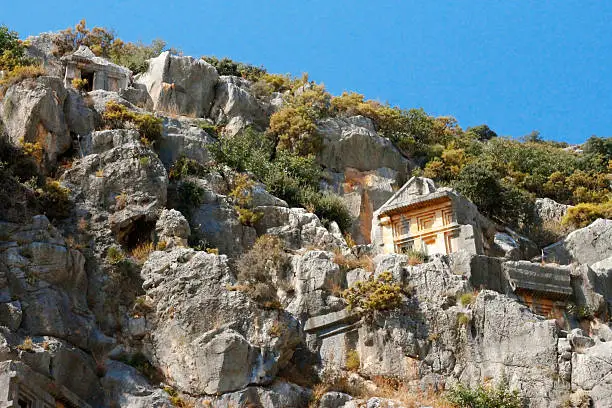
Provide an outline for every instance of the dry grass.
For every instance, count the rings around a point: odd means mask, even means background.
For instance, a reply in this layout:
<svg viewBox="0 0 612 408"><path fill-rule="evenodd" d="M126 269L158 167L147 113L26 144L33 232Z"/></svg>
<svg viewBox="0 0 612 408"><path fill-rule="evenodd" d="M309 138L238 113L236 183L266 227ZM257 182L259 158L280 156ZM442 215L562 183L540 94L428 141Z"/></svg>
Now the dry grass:
<svg viewBox="0 0 612 408"><path fill-rule="evenodd" d="M408 408L418 408L422 406L430 406L436 408L451 408L454 406L442 397L440 393L431 391L426 393L420 392L414 392L404 383L398 380L392 378L381 376L376 376L371 379L377 388L373 389L368 389L365 387L363 398L379 397L388 399L398 401Z"/></svg>
<svg viewBox="0 0 612 408"><path fill-rule="evenodd" d="M374 272L374 263L372 259L368 256L354 257L348 257L343 254L338 248L334 252L334 257L333 262L339 265L343 269L347 271L359 268L363 269L370 272Z"/></svg>
<svg viewBox="0 0 612 408"><path fill-rule="evenodd" d="M127 203L127 195L124 191L122 193L116 196L115 197L115 209L118 210L122 210L126 207Z"/></svg>
<svg viewBox="0 0 612 408"><path fill-rule="evenodd" d="M358 371L360 367L360 360L358 352L355 350L349 350L346 354L345 366L347 370L352 371Z"/></svg>
<svg viewBox="0 0 612 408"><path fill-rule="evenodd" d="M0 80L0 97L3 97L7 89L12 86L26 79L31 78L35 78L46 74L45 69L41 66L16 66L13 70L8 72L2 80Z"/></svg>
<svg viewBox="0 0 612 408"><path fill-rule="evenodd" d="M154 244L151 242L147 242L137 245L131 252L131 256L139 263L144 263L148 259L149 255L154 249Z"/></svg>
<svg viewBox="0 0 612 408"><path fill-rule="evenodd" d="M21 344L17 346L18 349L24 351L33 351L34 345L33 341L32 341L31 337L27 336Z"/></svg>

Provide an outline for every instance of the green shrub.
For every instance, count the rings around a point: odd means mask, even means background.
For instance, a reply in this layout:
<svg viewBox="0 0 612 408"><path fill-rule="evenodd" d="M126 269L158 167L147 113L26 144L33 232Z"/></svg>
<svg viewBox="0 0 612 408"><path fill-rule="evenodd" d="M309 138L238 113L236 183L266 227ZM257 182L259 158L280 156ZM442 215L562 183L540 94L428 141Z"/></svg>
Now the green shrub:
<svg viewBox="0 0 612 408"><path fill-rule="evenodd" d="M377 277L372 276L366 280L356 282L354 286L345 290L342 294L343 298L347 301L350 309L360 308L366 314L372 314L379 311L386 311L398 308L402 301L401 288L399 284L394 282L392 274L386 270Z"/></svg>
<svg viewBox="0 0 612 408"><path fill-rule="evenodd" d="M184 181L179 184L177 188L180 200L182 207L189 209L199 207L202 203L204 196L204 190L194 183L190 181Z"/></svg>
<svg viewBox="0 0 612 408"><path fill-rule="evenodd" d="M65 218L70 215L73 205L72 201L70 199L70 190L67 188L62 186L58 180L47 179L42 188L37 189L38 200L45 214L50 218Z"/></svg>
<svg viewBox="0 0 612 408"><path fill-rule="evenodd" d="M198 127L203 130L211 136L215 137L215 138L219 136L219 126L217 125L212 124L204 120L203 120L198 123Z"/></svg>
<svg viewBox="0 0 612 408"><path fill-rule="evenodd" d="M323 193L309 189L302 191L303 199L306 208L308 208L318 216L323 224L328 226L330 222L335 221L342 231L348 231L352 225L352 218L346 206L340 196L329 192Z"/></svg>
<svg viewBox="0 0 612 408"><path fill-rule="evenodd" d="M315 123L314 118L309 115L306 109L297 107L287 106L271 115L268 134L278 142L278 149L288 151L300 155L316 154L321 149L322 137L318 132Z"/></svg>
<svg viewBox="0 0 612 408"><path fill-rule="evenodd" d="M523 406L522 401L517 391L510 391L506 385L503 383L496 387L479 385L474 388L470 388L461 384L457 385L448 392L447 399L458 408L520 408Z"/></svg>
<svg viewBox="0 0 612 408"><path fill-rule="evenodd" d="M44 67L32 65L24 66L19 65L21 66L16 66L13 70L9 71L0 81L0 97L4 96L6 89L13 85L21 82L29 78L37 78L46 74Z"/></svg>
<svg viewBox="0 0 612 408"><path fill-rule="evenodd" d="M185 177L190 176L202 177L208 173L208 168L195 160L187 158L184 156L180 156L172 165L169 171L168 176L170 180L179 180Z"/></svg>
<svg viewBox="0 0 612 408"><path fill-rule="evenodd" d="M163 127L162 124L162 119L149 114L141 114L131 111L126 107L114 101L110 101L106 103L105 111L102 116L109 126L113 128L123 126L125 122L130 122L135 125L141 137L141 139L145 145L153 144L161 139Z"/></svg>
<svg viewBox="0 0 612 408"><path fill-rule="evenodd" d="M120 263L125 259L125 255L121 249L115 246L112 246L107 250L106 261L112 265L116 265Z"/></svg>
<svg viewBox="0 0 612 408"><path fill-rule="evenodd" d="M33 61L25 56L26 47L23 41L20 40L17 32L11 30L5 25L0 25L0 71L12 71L18 67L22 67L35 64Z"/></svg>
<svg viewBox="0 0 612 408"><path fill-rule="evenodd" d="M408 256L408 263L412 266L424 263L427 259L427 256L425 252L419 250L413 249L409 249L407 250L403 250L402 253Z"/></svg>
<svg viewBox="0 0 612 408"><path fill-rule="evenodd" d="M77 90L81 92L87 91L86 90L88 86L88 80L86 79L78 78L74 78L71 82L72 86Z"/></svg>
<svg viewBox="0 0 612 408"><path fill-rule="evenodd" d="M457 324L461 326L467 326L470 324L471 320L470 315L469 315L466 313L459 313L457 317Z"/></svg>
<svg viewBox="0 0 612 408"><path fill-rule="evenodd" d="M470 292L460 295L459 300L460 304L465 307L470 305L473 304L476 298L474 293Z"/></svg>
<svg viewBox="0 0 612 408"><path fill-rule="evenodd" d="M252 65L234 61L226 57L219 59L214 56L203 56L202 59L215 67L219 75L227 75L238 76L253 81L258 81L261 77L266 75L266 70L262 67L257 67Z"/></svg>

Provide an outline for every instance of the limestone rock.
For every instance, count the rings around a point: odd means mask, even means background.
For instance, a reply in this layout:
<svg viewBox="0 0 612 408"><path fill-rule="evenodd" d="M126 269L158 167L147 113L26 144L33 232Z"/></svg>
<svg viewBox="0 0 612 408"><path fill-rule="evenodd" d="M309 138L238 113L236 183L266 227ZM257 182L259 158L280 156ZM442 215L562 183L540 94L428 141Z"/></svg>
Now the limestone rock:
<svg viewBox="0 0 612 408"><path fill-rule="evenodd" d="M344 280L344 276L337 264L333 262L334 257L333 253L315 250L306 252L303 256L293 256L292 261L293 281L292 286L295 290L294 297L290 304L287 306L287 310L293 314L300 317L316 316L333 311L333 306L328 304L327 297L335 290L339 290ZM344 308L344 302L340 307Z"/></svg>
<svg viewBox="0 0 612 408"><path fill-rule="evenodd" d="M190 227L188 222L182 214L178 211L173 209L169 210L164 209L156 223L156 233L159 240L164 241L171 247L172 245L187 246L187 239L191 233Z"/></svg>
<svg viewBox="0 0 612 408"><path fill-rule="evenodd" d="M23 143L39 143L44 153L42 167L46 169L53 167L58 157L69 149L71 145L71 139L64 112L64 103L67 96L67 92L59 78L43 76L36 78L30 78L8 88L0 106L0 117L4 124L10 143L20 148Z"/></svg>
<svg viewBox="0 0 612 408"><path fill-rule="evenodd" d="M319 402L319 408L341 408L345 406L345 403L353 399L350 395L344 393L338 392L326 392L321 398Z"/></svg>
<svg viewBox="0 0 612 408"><path fill-rule="evenodd" d="M260 387L250 386L240 391L225 394L215 398L206 398L202 400L202 405L210 404L212 408L243 407L254 406L264 408L293 407L291 408L306 408L312 394L311 390L289 383L282 381L276 381L268 387Z"/></svg>
<svg viewBox="0 0 612 408"><path fill-rule="evenodd" d="M612 343L604 342L596 345L587 349L582 353L573 353L572 358L572 390L586 390L592 399L593 407L598 408L602 408L612 406Z"/></svg>
<svg viewBox="0 0 612 408"><path fill-rule="evenodd" d="M556 223L560 223L562 219L568 211L572 206L558 203L550 198L537 198L535 202L534 214L535 216L535 222L540 224L544 224L552 222Z"/></svg>
<svg viewBox="0 0 612 408"><path fill-rule="evenodd" d="M92 212L106 212L113 215L109 219L111 228L122 242L135 229L137 221L152 222L156 219L161 209L165 207L168 182L166 172L159 158L149 149L143 146L134 134L121 130L114 130L105 133L97 132L92 135L92 150L101 152L88 155L79 161L62 176L62 181L66 183L77 198Z"/></svg>
<svg viewBox="0 0 612 408"><path fill-rule="evenodd" d="M50 76L60 77L64 77L64 67L60 60L55 54L54 52L56 48L55 41L61 38L61 34L54 32L47 32L35 36L31 36L26 39L27 46L25 53L27 57L33 58L40 62L46 71Z"/></svg>
<svg viewBox="0 0 612 408"><path fill-rule="evenodd" d="M301 341L297 329L297 322L287 313L261 309L242 292L228 289L236 282L228 267L226 257L180 248L165 252L154 252L142 269L143 287L154 302L154 311L146 316L153 328L148 340L153 359L167 375L172 384L181 390L191 394L216 394L239 390L250 384L269 384L279 368L289 361L297 344ZM274 323L280 327L280 331L270 331Z"/></svg>
<svg viewBox="0 0 612 408"><path fill-rule="evenodd" d="M214 192L213 187L208 181L202 180L197 180L196 183L203 188L204 192L201 205L193 210L191 216L191 225L195 226L195 232L204 239L209 246L218 249L220 253L235 256L240 254L249 248L254 244L256 237L256 233L254 228L240 223L237 212L228 197Z"/></svg>
<svg viewBox="0 0 612 408"><path fill-rule="evenodd" d="M229 123L232 119L240 117L242 128L250 125L255 125L256 127L265 128L268 121L266 110L262 103L250 93L250 84L248 80L233 76L221 76L216 88L215 99L209 116L217 123ZM238 128L233 126L229 128L234 130L227 136L233 136Z"/></svg>
<svg viewBox="0 0 612 408"><path fill-rule="evenodd" d="M555 261L562 264L568 264L574 262L591 265L612 256L612 220L602 219L598 219L588 226L574 231L567 236L564 240L551 245L543 249L546 261Z"/></svg>
<svg viewBox="0 0 612 408"><path fill-rule="evenodd" d="M64 111L68 127L70 131L79 135L86 135L94 130L94 113L87 105L81 94L73 88L68 88L66 101L64 107Z"/></svg>
<svg viewBox="0 0 612 408"><path fill-rule="evenodd" d="M107 360L105 364L106 368L106 373L101 381L105 394L105 406L117 406L129 408L167 408L172 406L167 393L160 389L152 387L147 381L137 370L132 367L117 361Z"/></svg>
<svg viewBox="0 0 612 408"><path fill-rule="evenodd" d="M350 232L352 239L358 244L365 244L370 243L373 213L392 196L399 186L400 174L395 170L388 168L381 168L369 171L359 171L353 168L345 168L343 172L337 173L331 172L327 173L329 181L324 183L323 188L330 190L341 196L350 213L353 220Z"/></svg>
<svg viewBox="0 0 612 408"><path fill-rule="evenodd" d="M219 79L219 75L214 67L203 60L190 57L183 57L172 55L167 51L150 60L148 70L136 78L136 82L145 85L152 99L155 110L198 117L205 117L209 114L215 95L215 88Z"/></svg>
<svg viewBox="0 0 612 408"><path fill-rule="evenodd" d="M557 347L558 339L554 321L545 319L533 314L524 306L515 301L497 293L485 290L478 295L473 306L472 320L466 332L465 354L461 362L463 369L460 375L461 381L475 385L481 383L486 376L498 380L503 376L507 379L509 387L521 390L522 395L529 400L530 407L553 407L566 391L555 379L550 373L557 373Z"/></svg>
<svg viewBox="0 0 612 408"><path fill-rule="evenodd" d="M162 137L159 143L159 156L163 163L168 168L178 159L182 156L196 161L203 165L211 159L207 146L215 142L214 138L198 126L201 120L196 121L190 118L182 117L163 117L163 126Z"/></svg>
<svg viewBox="0 0 612 408"><path fill-rule="evenodd" d="M119 96L134 105L138 107L149 111L153 110L153 102L145 86L141 84L132 84L135 85L119 90Z"/></svg>
<svg viewBox="0 0 612 408"><path fill-rule="evenodd" d="M262 218L256 223L255 227L258 235L267 234L277 235L284 239L287 244L290 248L297 249L311 246L321 249L333 250L336 248L347 249L346 243L340 234L336 233L333 234L323 226L316 215L308 212L302 208L290 208L274 206L261 206L254 209L263 212Z"/></svg>
<svg viewBox="0 0 612 408"><path fill-rule="evenodd" d="M87 277L85 271L85 258L80 252L70 247L58 231L49 222L45 216L36 216L26 225L0 223L1 236L0 263L6 265L8 288L12 298L19 301L12 304L4 304L4 311L11 313L2 317L10 328L20 327L27 333L34 336L46 335L66 339L84 349L90 349L98 346L99 335L87 303Z"/></svg>
<svg viewBox="0 0 612 408"><path fill-rule="evenodd" d="M0 303L0 325L5 326L12 331L16 331L21 324L23 311L22 312L21 304L17 299L16 301L4 303Z"/></svg>
<svg viewBox="0 0 612 408"><path fill-rule="evenodd" d="M370 171L385 167L392 169L405 176L409 169L410 163L393 145L389 140L377 135L370 119L358 116L349 118L332 118L323 120L318 123L319 132L323 135L323 149L318 158L319 162L329 170L341 172L346 168L353 168L359 171Z"/></svg>

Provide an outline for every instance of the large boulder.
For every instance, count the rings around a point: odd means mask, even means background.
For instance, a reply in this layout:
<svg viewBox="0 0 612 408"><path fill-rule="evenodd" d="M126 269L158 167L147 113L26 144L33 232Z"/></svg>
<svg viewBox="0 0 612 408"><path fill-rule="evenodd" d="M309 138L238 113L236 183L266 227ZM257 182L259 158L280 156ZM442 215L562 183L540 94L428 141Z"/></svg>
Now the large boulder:
<svg viewBox="0 0 612 408"><path fill-rule="evenodd" d="M549 198L538 198L535 200L534 215L534 221L539 224L555 223L559 224L567 212L572 206L559 203Z"/></svg>
<svg viewBox="0 0 612 408"><path fill-rule="evenodd" d="M134 368L118 361L107 360L105 364L106 368L105 376L100 380L105 393L105 405L132 408L166 408L172 406L168 394L159 388L155 388L149 384L145 378Z"/></svg>
<svg viewBox="0 0 612 408"><path fill-rule="evenodd" d="M306 408L311 398L312 392L310 389L301 387L295 384L282 381L275 381L272 385L265 387L250 386L242 390L224 394L215 398L206 398L201 401L203 407L209 406L213 408L240 407L250 407L273 408L285 407L300 408Z"/></svg>
<svg viewBox="0 0 612 408"><path fill-rule="evenodd" d="M582 390L587 391L592 400L594 408L602 408L612 406L612 342L604 342L589 348L580 353L573 353L571 364L572 368L571 377L572 391Z"/></svg>
<svg viewBox="0 0 612 408"><path fill-rule="evenodd" d="M209 114L215 95L215 88L219 79L219 75L214 67L203 60L172 55L168 50L157 57L150 60L148 70L136 78L136 82L145 85L153 101L154 109L170 113L198 117L205 117Z"/></svg>
<svg viewBox="0 0 612 408"><path fill-rule="evenodd" d="M291 208L276 206L259 206L254 209L264 214L259 221L254 225L258 235L268 234L280 236L290 248L295 249L304 248L310 246L319 249L324 249L332 251L338 248L343 249L347 249L347 245L335 223L331 224L329 230L323 226L318 217L302 208Z"/></svg>
<svg viewBox="0 0 612 408"><path fill-rule="evenodd" d="M95 349L100 347L105 340L96 327L93 314L89 310L86 297L88 282L85 270L85 259L81 252L71 247L57 229L53 227L45 216L36 216L26 225L0 223L0 276L6 277L0 281L0 292L5 303L4 309L15 315L8 321L10 329L20 328L32 336L51 336L67 340L83 349ZM18 302L8 302L9 298Z"/></svg>
<svg viewBox="0 0 612 408"><path fill-rule="evenodd" d="M168 169L179 157L185 157L196 161L202 164L208 162L211 158L207 147L216 141L215 139L200 127L202 120L196 120L184 117L163 117L163 126L162 137L159 143L159 157Z"/></svg>
<svg viewBox="0 0 612 408"><path fill-rule="evenodd" d="M64 108L65 117L70 131L80 136L86 135L94 130L95 122L95 117L94 113L87 105L81 94L73 88L67 88L67 96Z"/></svg>
<svg viewBox="0 0 612 408"><path fill-rule="evenodd" d="M151 223L155 221L160 211L165 207L168 181L165 168L155 153L143 146L137 132L119 129L92 133L89 147L84 148L84 154L90 153L74 164L62 177L62 181L67 184L76 198L84 203L86 208L93 213L104 212L111 215L109 219L111 228L124 244L133 245L128 236L138 228L137 221Z"/></svg>
<svg viewBox="0 0 612 408"><path fill-rule="evenodd" d="M203 193L201 202L199 206L191 211L190 219L196 233L204 240L208 246L216 248L223 254L230 256L236 256L248 249L254 244L257 235L255 229L249 225L244 225L239 221L238 214L232 202L227 196L215 193L212 180L207 180L199 179L194 182L203 189Z"/></svg>
<svg viewBox="0 0 612 408"><path fill-rule="evenodd" d="M544 259L547 261L554 261L563 264L568 264L574 262L591 265L612 256L612 220L604 219L598 219L591 224L585 227L572 232L563 240L547 247L543 249Z"/></svg>
<svg viewBox="0 0 612 408"><path fill-rule="evenodd" d="M62 83L61 79L56 77L43 76L36 78L29 78L8 88L0 106L0 116L11 144L20 148L24 143L38 144L37 148L42 149L43 155L40 159L40 164L43 169L51 169L56 163L57 158L71 147L71 138L64 112L64 103L67 96L67 92Z"/></svg>
<svg viewBox="0 0 612 408"><path fill-rule="evenodd" d="M243 128L250 125L262 128L266 127L268 120L266 109L258 99L250 93L250 82L244 79L233 76L221 76L217 85L214 103L209 116L217 123L228 123L236 118L240 118ZM230 128L236 130L240 128L232 126ZM231 136L236 133L234 131L229 135Z"/></svg>
<svg viewBox="0 0 612 408"><path fill-rule="evenodd" d="M185 217L178 211L173 209L170 210L164 209L156 223L156 234L159 241L167 242L166 243L169 248L174 245L183 246L187 246L187 239L191 233L189 224Z"/></svg>
<svg viewBox="0 0 612 408"><path fill-rule="evenodd" d="M25 43L27 44L25 55L28 57L37 60L44 68L49 75L59 77L64 77L64 67L56 53L57 49L56 43L62 39L62 34L57 32L48 32L46 33L42 33L36 36L31 36L27 38Z"/></svg>
<svg viewBox="0 0 612 408"><path fill-rule="evenodd" d="M168 381L179 389L192 395L220 394L242 389L250 384L268 384L293 355L294 348L301 340L298 330L298 322L287 313L262 309L240 290L231 290L236 284L236 280L228 269L228 258L184 248L176 248L169 252L153 252L141 272L144 282L143 287L153 303L153 310L145 316L152 329L149 338L145 339L152 354L152 358L168 377Z"/></svg>
<svg viewBox="0 0 612 408"><path fill-rule="evenodd" d="M385 167L396 171L405 178L409 170L411 164L389 140L378 135L371 120L361 116L346 118L331 118L322 120L318 124L318 130L323 136L323 148L318 157L319 162L330 171L342 172L347 168L352 168L361 171L371 171Z"/></svg>

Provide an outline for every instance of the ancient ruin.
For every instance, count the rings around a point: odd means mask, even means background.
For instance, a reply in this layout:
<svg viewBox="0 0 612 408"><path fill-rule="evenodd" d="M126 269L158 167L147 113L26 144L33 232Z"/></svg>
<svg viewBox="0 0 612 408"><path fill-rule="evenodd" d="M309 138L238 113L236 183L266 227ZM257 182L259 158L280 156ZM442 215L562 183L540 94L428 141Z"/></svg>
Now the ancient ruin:
<svg viewBox="0 0 612 408"><path fill-rule="evenodd" d="M381 207L374 214L372 233L372 242L383 254L404 253L411 250L422 252L427 255L440 254L448 254L462 250L475 254L484 254L490 240L492 228L491 223L478 213L477 208L467 200L448 188L437 188L431 178L413 177L401 188Z"/></svg>
<svg viewBox="0 0 612 408"><path fill-rule="evenodd" d="M0 362L0 408L90 408L90 405L86 403L63 386L56 384L49 379L31 370L25 363L9 360Z"/></svg>
<svg viewBox="0 0 612 408"><path fill-rule="evenodd" d="M64 83L66 87L72 86L72 80L77 79L86 80L85 91L101 90L114 91L116 92L127 88L130 82L131 75L131 71L124 67L114 64L103 58L96 56L87 46L80 46L77 51L61 58L62 63L65 65L65 70Z"/></svg>

